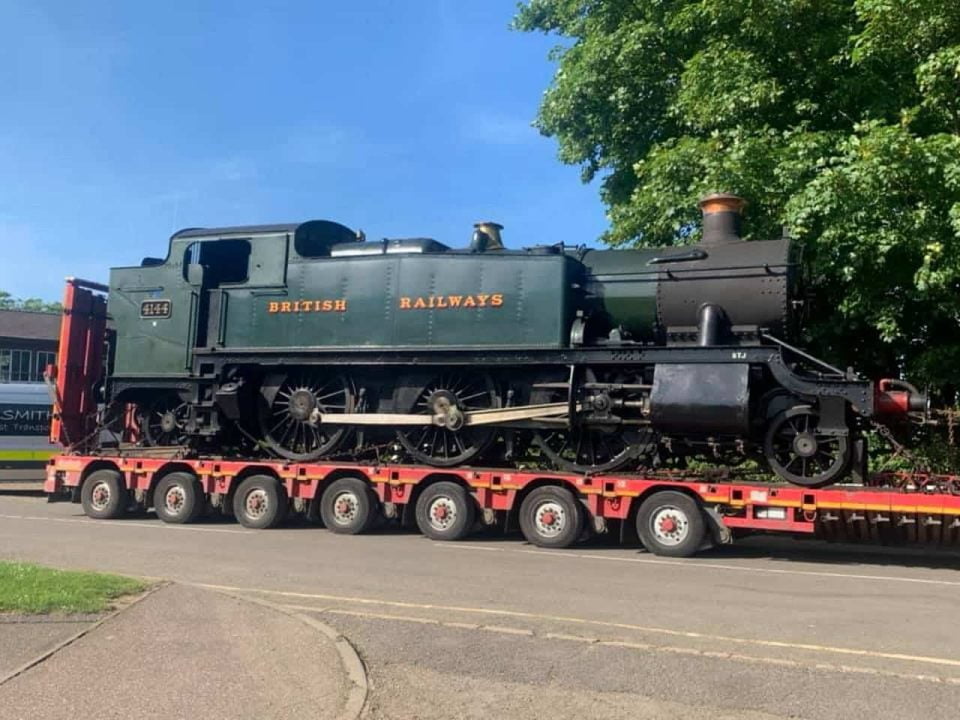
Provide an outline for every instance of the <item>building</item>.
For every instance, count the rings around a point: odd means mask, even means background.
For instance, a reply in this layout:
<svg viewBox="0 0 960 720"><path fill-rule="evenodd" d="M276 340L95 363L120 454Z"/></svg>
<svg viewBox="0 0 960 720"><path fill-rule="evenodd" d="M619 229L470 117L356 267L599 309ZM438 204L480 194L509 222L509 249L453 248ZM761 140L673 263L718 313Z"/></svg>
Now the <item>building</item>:
<svg viewBox="0 0 960 720"><path fill-rule="evenodd" d="M60 313L56 313L10 310L0 310L0 383L19 383L42 382L44 369L46 365L55 363L61 317Z"/></svg>

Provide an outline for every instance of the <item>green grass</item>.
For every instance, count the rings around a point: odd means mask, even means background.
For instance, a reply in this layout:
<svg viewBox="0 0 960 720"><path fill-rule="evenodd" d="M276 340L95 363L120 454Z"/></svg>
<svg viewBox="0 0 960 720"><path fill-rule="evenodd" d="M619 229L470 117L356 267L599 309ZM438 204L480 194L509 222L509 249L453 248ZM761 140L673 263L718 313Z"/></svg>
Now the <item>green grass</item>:
<svg viewBox="0 0 960 720"><path fill-rule="evenodd" d="M87 572L65 571L28 564L11 562L0 562L0 612L23 613L27 614L57 612L70 613L98 613L110 608L112 600L121 596L138 592L146 588L146 583L135 579L115 575Z"/></svg>

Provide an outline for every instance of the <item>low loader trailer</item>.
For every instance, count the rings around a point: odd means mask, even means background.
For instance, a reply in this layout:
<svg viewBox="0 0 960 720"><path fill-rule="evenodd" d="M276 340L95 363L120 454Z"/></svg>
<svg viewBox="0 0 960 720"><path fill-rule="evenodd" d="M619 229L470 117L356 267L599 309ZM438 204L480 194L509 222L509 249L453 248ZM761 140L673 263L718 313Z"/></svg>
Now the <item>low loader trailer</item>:
<svg viewBox="0 0 960 720"><path fill-rule="evenodd" d="M192 456L186 449L127 446L95 450L89 439L98 433L95 385L102 375L106 329L105 287L69 278L66 291L58 363L47 370L55 405L50 438L68 448L48 461L44 489L51 498L79 501L88 517L114 519L132 510L153 508L161 520L172 523L194 522L212 510L234 516L244 527L265 529L281 525L291 512L300 513L338 533L359 534L385 519L395 520L436 540L461 540L480 527L518 528L529 542L544 548L566 548L592 533L617 533L623 540L637 536L648 552L680 558L753 532L782 533L833 540L952 546L960 542L960 477L925 473L874 474L859 484L812 489L780 483L738 481L735 471L698 473L687 471L585 475L530 469L455 467L328 461L301 463L277 459Z"/></svg>

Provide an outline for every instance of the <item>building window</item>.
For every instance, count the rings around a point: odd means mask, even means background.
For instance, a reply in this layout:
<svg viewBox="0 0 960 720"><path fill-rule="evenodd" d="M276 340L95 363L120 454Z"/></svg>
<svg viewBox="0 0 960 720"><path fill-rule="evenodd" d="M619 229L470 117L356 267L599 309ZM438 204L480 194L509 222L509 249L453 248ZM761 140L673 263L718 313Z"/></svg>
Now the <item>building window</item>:
<svg viewBox="0 0 960 720"><path fill-rule="evenodd" d="M10 372L11 382L29 382L31 379L31 357L32 353L28 350L15 350L11 350L12 358L11 356Z"/></svg>
<svg viewBox="0 0 960 720"><path fill-rule="evenodd" d="M5 349L0 351L0 382L29 382L33 380L33 371L32 354L31 350Z"/></svg>
<svg viewBox="0 0 960 720"><path fill-rule="evenodd" d="M36 351L36 358L34 380L40 382L44 381L44 372L47 366L50 365L56 364L56 353L44 351Z"/></svg>

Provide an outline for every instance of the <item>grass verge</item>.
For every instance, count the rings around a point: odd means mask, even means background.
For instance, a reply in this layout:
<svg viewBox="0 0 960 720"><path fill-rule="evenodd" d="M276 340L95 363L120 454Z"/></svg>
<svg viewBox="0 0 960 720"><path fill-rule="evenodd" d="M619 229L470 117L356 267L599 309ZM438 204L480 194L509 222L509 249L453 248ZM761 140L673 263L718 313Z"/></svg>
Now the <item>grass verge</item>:
<svg viewBox="0 0 960 720"><path fill-rule="evenodd" d="M76 613L96 613L109 609L113 599L129 594L140 592L146 587L146 583L132 578L108 574L59 570L30 564L0 561L0 612L27 613L46 613L53 612Z"/></svg>

